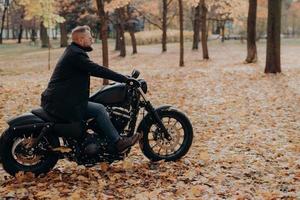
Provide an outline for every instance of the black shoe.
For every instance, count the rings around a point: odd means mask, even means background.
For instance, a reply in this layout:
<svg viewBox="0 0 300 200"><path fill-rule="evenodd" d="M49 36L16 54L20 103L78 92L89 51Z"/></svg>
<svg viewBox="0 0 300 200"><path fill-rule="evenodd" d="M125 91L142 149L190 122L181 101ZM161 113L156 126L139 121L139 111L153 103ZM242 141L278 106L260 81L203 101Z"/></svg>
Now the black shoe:
<svg viewBox="0 0 300 200"><path fill-rule="evenodd" d="M116 143L116 149L118 152L122 152L128 148L129 147L134 145L139 139L139 134L136 134L130 137L121 137Z"/></svg>

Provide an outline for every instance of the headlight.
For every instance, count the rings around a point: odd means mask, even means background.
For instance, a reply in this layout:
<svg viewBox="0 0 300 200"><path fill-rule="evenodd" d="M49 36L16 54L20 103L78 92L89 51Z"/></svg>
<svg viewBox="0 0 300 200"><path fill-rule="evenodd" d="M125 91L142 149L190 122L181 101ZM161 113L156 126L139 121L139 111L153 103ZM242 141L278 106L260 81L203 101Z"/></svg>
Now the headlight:
<svg viewBox="0 0 300 200"><path fill-rule="evenodd" d="M147 84L145 80L141 79L138 81L140 82L142 91L146 94L147 92L147 88L148 90L147 85Z"/></svg>

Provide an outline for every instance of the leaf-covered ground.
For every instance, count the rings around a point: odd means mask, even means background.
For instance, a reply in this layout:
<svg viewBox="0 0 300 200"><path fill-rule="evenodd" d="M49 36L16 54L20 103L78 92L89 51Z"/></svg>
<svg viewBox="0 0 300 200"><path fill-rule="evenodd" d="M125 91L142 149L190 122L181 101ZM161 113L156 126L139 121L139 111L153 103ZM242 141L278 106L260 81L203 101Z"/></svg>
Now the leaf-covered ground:
<svg viewBox="0 0 300 200"><path fill-rule="evenodd" d="M300 63L299 58L300 46L290 41L282 46L282 65L283 73L278 75L264 75L265 44L259 44L259 64L244 65L245 47L236 43L210 44L211 61L201 61L201 52L190 51L190 43L186 48L186 67L178 68L178 44L170 44L168 53L161 54L159 45L139 47L139 54L120 58L116 52L111 52L111 67L117 71L128 74L134 68L139 69L149 85L149 97L155 105L171 104L183 110L191 119L194 129L194 142L188 154L181 161L170 163L164 162L150 163L142 154L137 145L126 160L109 166L101 164L91 168L85 168L64 160L60 161L55 168L47 176L38 178L20 174L17 178L10 177L0 168L0 199L102 199L295 199L300 198ZM41 92L45 88L51 72L47 70L47 51L38 51L34 50L0 55L0 127L1 133L6 127L5 120L38 106ZM63 49L53 49L51 56L52 67ZM100 63L100 46L95 45L95 50L90 56ZM99 79L93 79L93 91L102 83Z"/></svg>

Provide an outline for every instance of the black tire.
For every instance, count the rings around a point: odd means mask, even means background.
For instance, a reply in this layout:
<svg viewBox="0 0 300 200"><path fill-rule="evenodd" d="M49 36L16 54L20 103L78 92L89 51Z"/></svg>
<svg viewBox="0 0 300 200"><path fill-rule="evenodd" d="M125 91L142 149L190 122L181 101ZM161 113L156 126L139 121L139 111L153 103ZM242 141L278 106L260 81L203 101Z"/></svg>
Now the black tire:
<svg viewBox="0 0 300 200"><path fill-rule="evenodd" d="M186 154L190 148L192 144L193 138L193 129L191 123L185 114L179 111L174 108L169 108L167 109L158 111L158 114L163 121L165 117L166 118L170 118L174 119L178 121L182 127L182 129L184 132L183 141L182 143L176 151L167 155L161 155L154 151L154 148L151 147L149 138L151 127L156 126L154 122L149 118L147 121L146 119L146 123L143 127L143 131L142 129L143 136L140 141L140 147L143 153L146 157L152 161L157 161L161 160L170 161L174 161L178 160ZM157 143L158 139L154 141Z"/></svg>
<svg viewBox="0 0 300 200"><path fill-rule="evenodd" d="M1 148L1 154L3 167L6 172L13 176L14 176L19 172L23 171L24 172L30 172L37 176L41 174L48 173L56 164L59 158L59 157L56 153L52 152L48 152L43 154L43 156L38 163L36 163L32 165L24 165L17 161L13 155L13 146L19 138L27 137L30 135L34 135L32 136L37 137L37 133L28 133L24 134L24 133L9 132L9 130L7 130L3 133L2 142L3 146ZM54 148L60 146L59 139L52 135L50 134L42 138L41 141Z"/></svg>

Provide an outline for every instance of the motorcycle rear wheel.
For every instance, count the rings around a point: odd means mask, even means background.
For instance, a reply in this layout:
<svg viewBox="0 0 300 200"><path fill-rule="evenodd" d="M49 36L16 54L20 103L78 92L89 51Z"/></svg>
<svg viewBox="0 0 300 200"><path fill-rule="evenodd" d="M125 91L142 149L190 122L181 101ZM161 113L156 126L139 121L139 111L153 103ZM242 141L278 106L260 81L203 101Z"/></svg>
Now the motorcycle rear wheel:
<svg viewBox="0 0 300 200"><path fill-rule="evenodd" d="M191 123L185 114L173 108L168 109L159 111L158 114L169 133L171 137L171 140L166 139L163 135L162 131L160 131L156 124L153 120L148 120L142 131L143 132L143 136L140 141L140 147L143 153L146 157L152 161L166 160L167 161L174 161L178 160L186 154L190 148L192 144L193 138L193 129Z"/></svg>
<svg viewBox="0 0 300 200"><path fill-rule="evenodd" d="M18 172L30 172L37 176L41 174L48 173L56 164L59 158L59 157L55 152L45 151L39 151L39 153L35 152L39 150L26 148L26 145L31 139L36 138L38 133L18 133L10 132L7 129L3 134L2 138L2 142L1 153L3 167L6 172L15 177ZM36 148L46 148L50 147L55 148L60 146L59 139L51 134L49 134L42 138L38 144Z"/></svg>

